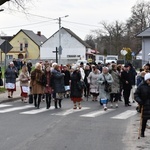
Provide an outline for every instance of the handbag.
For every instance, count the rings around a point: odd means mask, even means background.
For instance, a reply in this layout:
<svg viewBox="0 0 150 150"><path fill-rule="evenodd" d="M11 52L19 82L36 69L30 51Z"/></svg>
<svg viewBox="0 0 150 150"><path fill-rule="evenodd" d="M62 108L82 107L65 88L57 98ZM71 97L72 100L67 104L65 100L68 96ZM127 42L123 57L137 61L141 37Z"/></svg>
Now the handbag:
<svg viewBox="0 0 150 150"><path fill-rule="evenodd" d="M33 95L31 93L29 96L29 104L32 104L33 102Z"/></svg>
<svg viewBox="0 0 150 150"><path fill-rule="evenodd" d="M105 81L104 86L104 91L108 93L110 93L112 91L111 86L108 82L107 84L107 81L104 75L103 76Z"/></svg>
<svg viewBox="0 0 150 150"><path fill-rule="evenodd" d="M4 80L0 79L0 86L3 86L3 81Z"/></svg>
<svg viewBox="0 0 150 150"><path fill-rule="evenodd" d="M84 82L85 81L78 81L77 84L78 89L81 90L85 88L86 86Z"/></svg>

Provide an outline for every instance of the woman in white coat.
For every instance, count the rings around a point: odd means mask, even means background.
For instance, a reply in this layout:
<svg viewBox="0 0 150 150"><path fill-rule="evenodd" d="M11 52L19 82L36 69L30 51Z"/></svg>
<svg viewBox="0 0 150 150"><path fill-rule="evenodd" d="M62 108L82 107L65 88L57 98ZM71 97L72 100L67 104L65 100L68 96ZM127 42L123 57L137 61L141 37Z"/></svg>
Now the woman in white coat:
<svg viewBox="0 0 150 150"><path fill-rule="evenodd" d="M109 75L109 69L107 67L103 67L102 73L99 75L99 77L97 81L99 85L100 100L103 99L107 100L107 102L110 98L110 93L105 91L105 85L106 83L111 84L112 84L114 80L113 79L111 75L110 73ZM103 104L105 112L107 109L107 104Z"/></svg>
<svg viewBox="0 0 150 150"><path fill-rule="evenodd" d="M97 83L97 80L100 74L100 72L96 66L93 66L92 69L92 73L91 71L88 77L88 82L90 85L90 93L93 97L92 101L97 101L97 98L99 94L99 88L97 87L99 87Z"/></svg>

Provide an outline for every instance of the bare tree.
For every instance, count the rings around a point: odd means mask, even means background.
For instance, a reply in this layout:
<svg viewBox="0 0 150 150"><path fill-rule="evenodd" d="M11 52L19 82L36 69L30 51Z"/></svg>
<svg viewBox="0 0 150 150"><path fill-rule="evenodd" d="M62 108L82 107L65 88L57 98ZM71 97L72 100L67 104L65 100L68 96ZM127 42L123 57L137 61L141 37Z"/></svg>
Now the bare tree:
<svg viewBox="0 0 150 150"><path fill-rule="evenodd" d="M11 3L18 7L19 8L25 9L25 4L30 1L32 0L0 0L0 6L7 2L10 3Z"/></svg>

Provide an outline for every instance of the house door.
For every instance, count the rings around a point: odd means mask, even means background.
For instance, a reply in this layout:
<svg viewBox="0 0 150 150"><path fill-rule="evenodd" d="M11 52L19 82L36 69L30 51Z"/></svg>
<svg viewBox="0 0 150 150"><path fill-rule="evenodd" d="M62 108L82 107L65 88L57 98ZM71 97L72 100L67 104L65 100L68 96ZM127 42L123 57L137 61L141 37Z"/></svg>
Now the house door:
<svg viewBox="0 0 150 150"><path fill-rule="evenodd" d="M23 59L24 58L23 54L19 54L18 57L18 59Z"/></svg>

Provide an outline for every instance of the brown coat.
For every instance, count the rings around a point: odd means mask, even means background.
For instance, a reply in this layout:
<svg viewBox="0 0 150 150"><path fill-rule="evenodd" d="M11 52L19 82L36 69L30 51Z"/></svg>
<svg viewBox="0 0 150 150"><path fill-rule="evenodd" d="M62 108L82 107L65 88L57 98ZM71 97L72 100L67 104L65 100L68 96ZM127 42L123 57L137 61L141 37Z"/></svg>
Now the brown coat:
<svg viewBox="0 0 150 150"><path fill-rule="evenodd" d="M41 70L35 69L35 70L31 72L31 80L30 84L31 88L31 93L34 94L43 94L44 92L44 87L39 81L41 78L42 80L43 72Z"/></svg>
<svg viewBox="0 0 150 150"><path fill-rule="evenodd" d="M29 78L30 80L29 73L28 72L24 73L22 71L19 76L20 86L29 86Z"/></svg>

